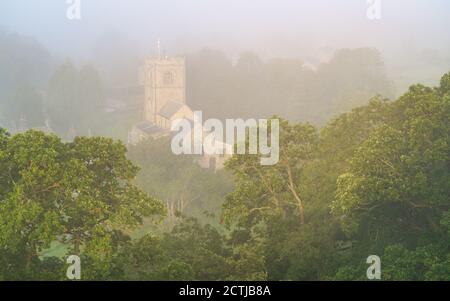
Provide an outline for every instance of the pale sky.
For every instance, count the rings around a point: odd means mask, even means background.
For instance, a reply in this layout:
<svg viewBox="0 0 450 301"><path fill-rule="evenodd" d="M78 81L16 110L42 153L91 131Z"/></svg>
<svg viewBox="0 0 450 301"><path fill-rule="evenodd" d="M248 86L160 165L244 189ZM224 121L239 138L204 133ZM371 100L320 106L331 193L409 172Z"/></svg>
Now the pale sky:
<svg viewBox="0 0 450 301"><path fill-rule="evenodd" d="M247 50L255 50L263 56L283 56L308 55L323 47L339 48L346 47L376 47L387 53L399 51L399 49L436 49L444 53L450 53L450 40L448 30L450 26L450 0L381 0L381 20L370 20L365 16L368 5L366 0L180 0L81 0L81 21L71 21L66 18L67 0L0 0L0 28L34 37L52 51L58 54L88 56L96 40L106 33L119 33L134 41L134 46L146 51L154 51L158 36L168 52L183 52L200 49L206 46L224 51L231 55Z"/></svg>

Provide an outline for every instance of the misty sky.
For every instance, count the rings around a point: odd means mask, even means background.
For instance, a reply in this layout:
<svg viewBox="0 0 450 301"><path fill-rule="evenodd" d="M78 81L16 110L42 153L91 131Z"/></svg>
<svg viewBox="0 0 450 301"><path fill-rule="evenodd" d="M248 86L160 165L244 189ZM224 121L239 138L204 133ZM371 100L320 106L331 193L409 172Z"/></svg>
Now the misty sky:
<svg viewBox="0 0 450 301"><path fill-rule="evenodd" d="M367 0L316 0L312 1L288 0L82 0L82 20L72 22L66 18L67 0L0 0L0 28L34 37L53 52L65 56L89 56L96 41L104 35L119 34L125 36L132 42L129 47L137 47L146 52L155 51L156 39L160 36L164 48L170 53L182 53L199 49L205 46L222 50L232 56L244 50L253 50L266 57L275 56L305 56L317 53L322 48L360 47L366 46L379 48L386 54L408 50L435 49L444 54L450 53L450 41L448 31L450 27L450 0L382 0L382 11L381 20L368 20L366 16Z"/></svg>

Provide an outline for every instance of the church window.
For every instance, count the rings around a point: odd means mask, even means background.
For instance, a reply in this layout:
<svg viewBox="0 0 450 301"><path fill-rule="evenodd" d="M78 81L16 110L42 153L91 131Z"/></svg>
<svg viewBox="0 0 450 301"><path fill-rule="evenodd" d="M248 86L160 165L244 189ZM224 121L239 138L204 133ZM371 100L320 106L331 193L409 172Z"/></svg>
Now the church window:
<svg viewBox="0 0 450 301"><path fill-rule="evenodd" d="M165 72L164 75L163 79L164 85L172 85L174 81L174 74L171 72Z"/></svg>

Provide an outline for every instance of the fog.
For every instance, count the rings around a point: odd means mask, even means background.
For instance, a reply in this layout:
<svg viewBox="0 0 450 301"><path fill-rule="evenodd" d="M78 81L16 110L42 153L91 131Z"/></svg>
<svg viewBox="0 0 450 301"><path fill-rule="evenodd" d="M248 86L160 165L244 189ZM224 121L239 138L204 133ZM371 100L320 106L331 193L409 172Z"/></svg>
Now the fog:
<svg viewBox="0 0 450 301"><path fill-rule="evenodd" d="M160 41L160 53L170 56L182 56L187 58L187 104L219 117L280 114L290 119L324 122L334 115L366 102L375 95L391 98L401 95L410 85L419 82L435 86L450 66L450 40L447 35L450 24L450 4L443 0L424 1L412 0L381 1L379 19L368 18L368 10L376 1L355 0L335 1L262 0L258 1L220 0L213 1L197 0L128 0L81 0L80 19L69 19L67 10L77 1L51 0L3 0L0 4L0 52L1 68L0 95L10 95L19 82L26 81L47 93L49 80L61 64L68 61L78 69L88 64L98 71L106 99L119 97L110 91L120 87L137 86L138 68L143 64L144 58L158 55L157 41ZM260 65L254 74L242 74L240 67L248 60ZM371 67L377 70L376 81L369 75ZM252 108L259 102L260 107L255 113ZM216 105L228 102L229 108ZM356 51L340 53L344 49ZM348 104L340 103L344 97ZM355 101L347 98L365 99Z"/></svg>
<svg viewBox="0 0 450 301"><path fill-rule="evenodd" d="M450 135L450 0L4 0L0 0L0 280L174 280L277 281L288 284L298 280L450 280Z"/></svg>
<svg viewBox="0 0 450 301"><path fill-rule="evenodd" d="M89 57L97 40L110 32L124 35L134 42L129 47L148 52L155 51L156 39L160 38L165 49L171 53L184 53L204 47L219 49L234 57L244 50L254 51L264 57L317 55L317 51L324 48L361 47L374 47L391 56L404 52L433 49L445 54L449 52L449 40L446 36L446 31L450 26L450 4L444 0L404 0L382 1L381 20L368 20L366 13L368 5L364 0L333 1L329 0L309 1L287 0L276 1L272 0L250 1L229 0L225 1L185 0L131 0L127 1L107 0L81 1L81 21L71 21L66 18L66 10L69 5L63 0L3 0L0 5L0 25L8 30L35 37L47 47L60 55L78 57Z"/></svg>

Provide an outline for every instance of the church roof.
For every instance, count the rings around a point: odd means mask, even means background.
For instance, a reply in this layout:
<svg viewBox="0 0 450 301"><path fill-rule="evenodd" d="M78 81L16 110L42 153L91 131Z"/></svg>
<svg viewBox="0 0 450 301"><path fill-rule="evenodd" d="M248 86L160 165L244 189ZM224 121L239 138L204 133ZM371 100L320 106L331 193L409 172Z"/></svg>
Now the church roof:
<svg viewBox="0 0 450 301"><path fill-rule="evenodd" d="M169 119L181 109L184 105L184 104L178 102L172 101L168 101L158 112L159 115L165 118Z"/></svg>
<svg viewBox="0 0 450 301"><path fill-rule="evenodd" d="M155 124L151 122L147 121L143 121L143 122L138 123L135 127L142 131L143 132L149 135L152 135L160 133L165 132L165 130L159 127Z"/></svg>

